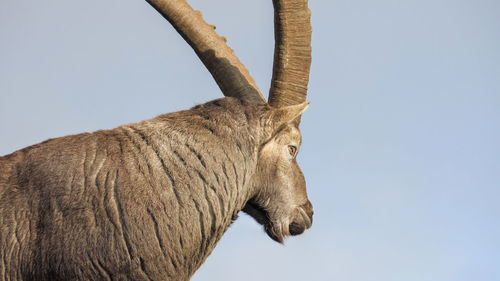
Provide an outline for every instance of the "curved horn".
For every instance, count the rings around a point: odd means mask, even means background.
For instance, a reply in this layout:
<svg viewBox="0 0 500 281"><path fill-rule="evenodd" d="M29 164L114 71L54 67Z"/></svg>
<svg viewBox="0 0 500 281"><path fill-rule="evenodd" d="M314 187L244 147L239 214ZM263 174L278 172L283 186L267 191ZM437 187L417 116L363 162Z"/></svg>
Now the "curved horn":
<svg viewBox="0 0 500 281"><path fill-rule="evenodd" d="M165 18L170 22L179 33L193 49L212 75L225 96L235 97L252 102L265 102L265 99L259 90L249 72L236 56L231 48L227 46L225 38L218 35L215 31L215 26L207 24L202 17L201 12L193 10L189 4L184 0L145 0L151 5Z"/></svg>
<svg viewBox="0 0 500 281"><path fill-rule="evenodd" d="M290 105L299 104L305 101L307 93L311 60L311 37L312 29L310 19L311 12L308 7L308 0L273 0L274 7L275 33L275 48L273 69L273 73L268 101L271 106L280 107Z"/></svg>

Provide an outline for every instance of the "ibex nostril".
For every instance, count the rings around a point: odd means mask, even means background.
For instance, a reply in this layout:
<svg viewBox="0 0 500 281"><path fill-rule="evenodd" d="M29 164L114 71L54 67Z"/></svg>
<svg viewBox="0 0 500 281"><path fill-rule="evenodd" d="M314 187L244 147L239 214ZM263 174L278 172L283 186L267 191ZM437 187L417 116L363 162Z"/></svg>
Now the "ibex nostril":
<svg viewBox="0 0 500 281"><path fill-rule="evenodd" d="M314 213L312 205L310 201L308 201L308 202L300 206L305 212L307 215L311 220L312 222L312 218Z"/></svg>
<svg viewBox="0 0 500 281"><path fill-rule="evenodd" d="M300 234L312 226L312 215L301 206L301 207L297 208L298 213L297 214L294 218L292 222L289 226L290 232L290 234L295 235Z"/></svg>

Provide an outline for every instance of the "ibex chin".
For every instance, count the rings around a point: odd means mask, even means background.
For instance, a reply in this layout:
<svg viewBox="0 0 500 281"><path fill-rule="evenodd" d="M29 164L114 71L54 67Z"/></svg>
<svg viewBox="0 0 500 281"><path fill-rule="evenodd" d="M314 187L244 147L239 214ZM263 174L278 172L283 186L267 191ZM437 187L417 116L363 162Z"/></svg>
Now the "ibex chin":
<svg viewBox="0 0 500 281"><path fill-rule="evenodd" d="M310 14L306 0L274 0L276 40L273 73L268 104L248 73L222 38L184 0L147 0L150 4L166 18L192 47L211 73L226 97L200 105L188 110L158 116L152 119L107 130L56 138L22 149L0 158L0 280L188 280L204 261L241 210L253 217L272 239L282 243L285 236L300 234L312 224L313 207L307 197L304 177L296 161L301 141L299 127L300 117L309 104L305 102L311 57L310 39L311 35Z"/></svg>

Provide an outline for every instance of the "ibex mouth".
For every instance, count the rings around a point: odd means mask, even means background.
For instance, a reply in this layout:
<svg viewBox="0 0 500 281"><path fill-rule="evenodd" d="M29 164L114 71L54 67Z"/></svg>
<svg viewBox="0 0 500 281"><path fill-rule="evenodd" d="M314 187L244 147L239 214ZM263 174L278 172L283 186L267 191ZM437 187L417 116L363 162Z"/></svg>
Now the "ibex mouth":
<svg viewBox="0 0 500 281"><path fill-rule="evenodd" d="M258 201L252 198L246 204L243 209L243 211L251 216L260 224L264 226L264 229L268 236L277 242L284 244L284 237L292 235L300 235L306 230L311 227L313 214L312 204L308 201L306 203L295 208L290 217L281 221L274 220L267 209L258 203Z"/></svg>
<svg viewBox="0 0 500 281"><path fill-rule="evenodd" d="M283 231L281 226L277 228L272 222L269 217L269 214L267 210L254 201L255 200L250 199L246 204L243 209L244 212L248 214L252 217L260 224L264 226L264 229L268 236L274 240L279 243L283 243L284 239L283 238Z"/></svg>

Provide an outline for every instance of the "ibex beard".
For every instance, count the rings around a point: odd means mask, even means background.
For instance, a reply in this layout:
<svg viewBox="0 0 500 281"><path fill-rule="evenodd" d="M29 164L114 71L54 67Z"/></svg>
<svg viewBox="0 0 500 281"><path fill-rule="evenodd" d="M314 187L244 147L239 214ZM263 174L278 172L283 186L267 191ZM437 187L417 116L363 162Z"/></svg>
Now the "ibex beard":
<svg viewBox="0 0 500 281"><path fill-rule="evenodd" d="M296 122L309 103L272 109L267 103L248 103L235 98L223 98L183 111L162 115L152 119L111 129L53 139L23 149L0 158L0 276L1 280L188 280L211 252L240 210L245 211L261 224L272 239L283 243L284 236L300 234L312 224L312 206L307 197L304 177L296 161L296 156L301 143L301 135Z"/></svg>

